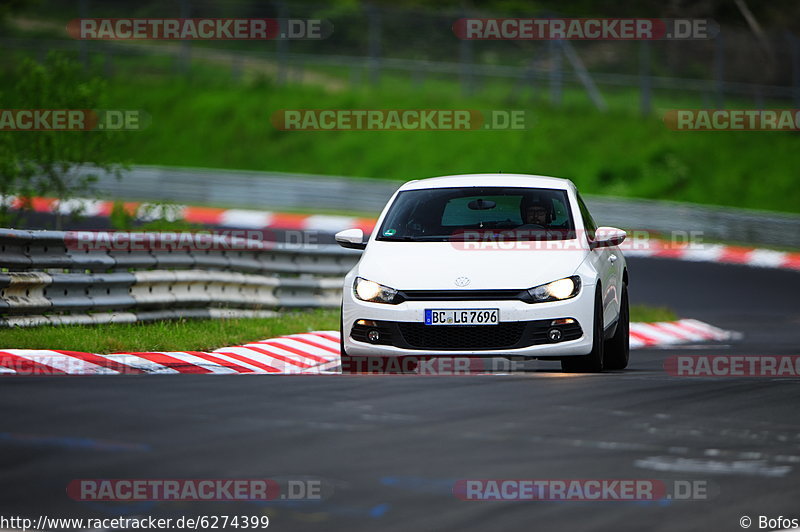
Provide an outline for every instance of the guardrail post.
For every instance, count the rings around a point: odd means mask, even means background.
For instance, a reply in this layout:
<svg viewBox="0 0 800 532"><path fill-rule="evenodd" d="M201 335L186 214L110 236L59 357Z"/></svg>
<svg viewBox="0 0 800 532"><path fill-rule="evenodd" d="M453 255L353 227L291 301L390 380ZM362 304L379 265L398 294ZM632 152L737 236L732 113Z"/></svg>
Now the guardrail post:
<svg viewBox="0 0 800 532"><path fill-rule="evenodd" d="M554 40L548 40L548 49L550 57L550 77L549 81L550 89L550 97L551 103L555 106L559 106L561 102L563 78L563 60L560 43Z"/></svg>
<svg viewBox="0 0 800 532"><path fill-rule="evenodd" d="M800 109L800 39L790 32L787 32L787 39L789 44L792 78L792 91L794 106L795 109Z"/></svg>
<svg viewBox="0 0 800 532"><path fill-rule="evenodd" d="M413 69L411 78L412 84L413 89L420 89L423 87L425 80L425 74L418 65L417 68Z"/></svg>
<svg viewBox="0 0 800 532"><path fill-rule="evenodd" d="M762 91L760 86L755 86L753 90L754 94L754 105L756 109L762 109L765 107L765 103Z"/></svg>
<svg viewBox="0 0 800 532"><path fill-rule="evenodd" d="M380 11L375 7L370 5L366 7L368 20L368 35L370 78L370 82L374 85L378 85L380 78L381 60L380 62L381 48L382 20Z"/></svg>
<svg viewBox="0 0 800 532"><path fill-rule="evenodd" d="M237 54L231 61L231 77L234 82L238 82L242 79L243 61L241 55Z"/></svg>
<svg viewBox="0 0 800 532"><path fill-rule="evenodd" d="M89 69L88 46L88 41L82 39L78 41L78 45L80 61L85 69ZM88 6L89 0L79 0L78 4L79 18L88 18Z"/></svg>
<svg viewBox="0 0 800 532"><path fill-rule="evenodd" d="M575 50L570 41L556 41L563 50L565 56L570 62L578 78L585 88L590 99L595 105L598 110L603 111L607 111L607 105L587 69Z"/></svg>
<svg viewBox="0 0 800 532"><path fill-rule="evenodd" d="M104 57L104 73L107 78L111 78L114 73L112 52L108 49L106 49Z"/></svg>
<svg viewBox="0 0 800 532"><path fill-rule="evenodd" d="M472 68L473 58L472 41L469 39L461 38L459 44L459 53L461 76L462 94L469 96L473 93L473 75ZM461 14L463 18L468 18L469 14L465 12Z"/></svg>
<svg viewBox="0 0 800 532"><path fill-rule="evenodd" d="M276 40L277 67L276 82L279 86L285 84L287 78L288 62L289 40L279 36ZM279 1L274 3L279 21L279 30L281 35L288 35L287 20L289 16L289 10L284 1Z"/></svg>
<svg viewBox="0 0 800 532"><path fill-rule="evenodd" d="M640 44L640 55L639 59L640 65L640 110L643 115L649 115L652 111L652 82L650 74L651 70L651 57L650 42L644 39Z"/></svg>
<svg viewBox="0 0 800 532"><path fill-rule="evenodd" d="M723 35L721 32L715 37L714 58L715 94L715 105L717 109L724 109L724 95L725 49Z"/></svg>
<svg viewBox="0 0 800 532"><path fill-rule="evenodd" d="M180 61L179 66L181 73L188 74L191 66L191 40L187 39L181 42ZM180 0L180 16L185 19L191 17L191 0Z"/></svg>
<svg viewBox="0 0 800 532"><path fill-rule="evenodd" d="M362 67L360 66L352 65L350 68L350 75L349 80L352 88L358 88L361 84L362 72Z"/></svg>

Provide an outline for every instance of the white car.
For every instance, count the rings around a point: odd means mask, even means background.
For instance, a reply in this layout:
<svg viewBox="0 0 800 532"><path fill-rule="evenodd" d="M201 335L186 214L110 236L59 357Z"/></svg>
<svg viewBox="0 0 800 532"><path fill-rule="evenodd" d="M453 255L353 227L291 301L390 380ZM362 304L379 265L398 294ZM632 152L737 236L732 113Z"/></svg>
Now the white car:
<svg viewBox="0 0 800 532"><path fill-rule="evenodd" d="M597 227L572 181L544 176L509 174L477 174L448 176L413 181L403 184L388 202L367 242L361 229L348 229L334 236L341 246L365 250L359 262L345 277L342 303L341 352L344 368L357 366L352 361L382 357L417 357L460 356L559 359L564 372L592 372L627 367L629 355L628 273L624 256L618 247L627 235L621 229Z"/></svg>

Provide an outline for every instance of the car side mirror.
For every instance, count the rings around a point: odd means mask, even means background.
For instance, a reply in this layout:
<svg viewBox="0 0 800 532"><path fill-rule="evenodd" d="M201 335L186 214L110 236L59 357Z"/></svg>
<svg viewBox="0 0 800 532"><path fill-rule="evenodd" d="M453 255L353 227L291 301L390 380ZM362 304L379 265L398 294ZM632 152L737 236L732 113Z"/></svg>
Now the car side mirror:
<svg viewBox="0 0 800 532"><path fill-rule="evenodd" d="M364 241L364 232L360 229L355 228L341 231L335 234L335 241L341 246L345 248L362 250L366 248L366 244Z"/></svg>
<svg viewBox="0 0 800 532"><path fill-rule="evenodd" d="M606 247L617 246L625 240L627 233L620 229L612 227L598 227L595 232L594 239L590 241L590 245L591 249L594 249L602 247Z"/></svg>

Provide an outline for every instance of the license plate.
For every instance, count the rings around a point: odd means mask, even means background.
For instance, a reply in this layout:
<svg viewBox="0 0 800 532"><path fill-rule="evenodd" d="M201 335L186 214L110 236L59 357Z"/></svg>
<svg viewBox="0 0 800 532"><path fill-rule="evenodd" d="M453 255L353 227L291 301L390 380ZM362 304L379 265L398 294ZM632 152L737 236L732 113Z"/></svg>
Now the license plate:
<svg viewBox="0 0 800 532"><path fill-rule="evenodd" d="M425 325L491 325L499 323L499 309L425 309Z"/></svg>

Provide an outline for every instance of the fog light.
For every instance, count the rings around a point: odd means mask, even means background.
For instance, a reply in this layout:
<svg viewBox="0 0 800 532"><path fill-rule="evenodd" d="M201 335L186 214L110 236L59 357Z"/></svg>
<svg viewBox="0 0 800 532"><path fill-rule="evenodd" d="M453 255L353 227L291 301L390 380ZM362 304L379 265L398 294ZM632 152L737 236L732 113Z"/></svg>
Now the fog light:
<svg viewBox="0 0 800 532"><path fill-rule="evenodd" d="M373 329L373 330L368 331L367 336L368 340L374 343L378 341L380 339L380 335L378 331Z"/></svg>
<svg viewBox="0 0 800 532"><path fill-rule="evenodd" d="M562 332L558 329L553 328L553 329L549 329L548 336L551 342L556 342L562 339Z"/></svg>

